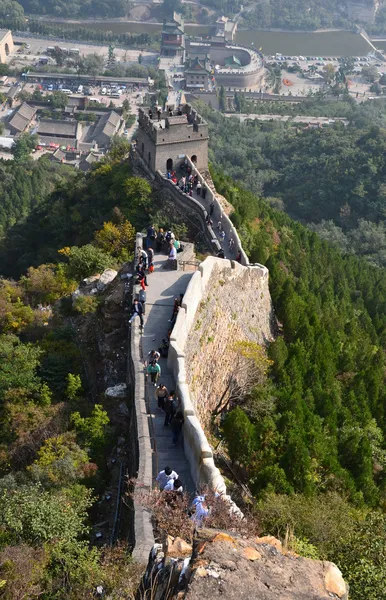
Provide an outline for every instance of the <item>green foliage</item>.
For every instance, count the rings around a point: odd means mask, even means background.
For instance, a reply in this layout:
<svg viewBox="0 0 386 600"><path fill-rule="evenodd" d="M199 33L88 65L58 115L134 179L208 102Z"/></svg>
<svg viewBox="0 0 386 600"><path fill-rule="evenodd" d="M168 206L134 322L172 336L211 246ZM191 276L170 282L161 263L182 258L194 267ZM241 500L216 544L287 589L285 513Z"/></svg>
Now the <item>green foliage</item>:
<svg viewBox="0 0 386 600"><path fill-rule="evenodd" d="M13 335L0 335L0 398L3 398L6 391L14 388L18 388L34 392L38 392L40 385L40 380L36 372L41 355L41 349L31 344L22 344L17 336Z"/></svg>
<svg viewBox="0 0 386 600"><path fill-rule="evenodd" d="M136 233L134 228L128 220L123 220L117 224L110 222L106 222L103 224L103 228L95 233L95 242L102 250L115 257L121 262L127 262L132 259L135 237Z"/></svg>
<svg viewBox="0 0 386 600"><path fill-rule="evenodd" d="M73 307L75 311L83 316L87 314L94 313L97 311L99 304L97 296L77 296L73 302Z"/></svg>
<svg viewBox="0 0 386 600"><path fill-rule="evenodd" d="M70 248L65 248L59 251L63 255L68 257L67 272L69 277L79 281L87 277L98 273L102 273L106 268L115 266L115 262L111 255L97 247L90 244L87 244L81 247L74 246Z"/></svg>
<svg viewBox="0 0 386 600"><path fill-rule="evenodd" d="M244 463L254 492L260 495L265 488L288 493L291 489L310 495L334 490L347 495L354 504L376 506L384 501L384 448L386 432L383 419L386 395L383 387L384 359L382 348L386 338L384 292L386 288L386 275L377 268L370 267L355 257L344 257L306 229L223 177L214 177L217 190L233 202L236 212L235 217L252 261L264 262L270 269L270 288L278 320L283 326L283 336L270 346L269 354L274 363L271 369L272 394L277 398L268 416L261 418L246 405L249 417L239 408L235 416L229 415L231 426L224 430L232 458Z"/></svg>
<svg viewBox="0 0 386 600"><path fill-rule="evenodd" d="M40 484L24 485L11 489L8 485L0 487L0 525L4 532L9 535L9 539L17 543L24 542L39 547L44 543L52 541L69 542L76 540L80 533L87 531L84 524L87 514L87 510L91 504L91 492L83 488L76 496L71 492L62 491L55 493L50 493L44 490Z"/></svg>
<svg viewBox="0 0 386 600"><path fill-rule="evenodd" d="M248 465L251 461L255 446L255 428L248 418L244 411L243 411L238 407L226 415L223 426L224 434L230 457L232 461L237 461L244 465Z"/></svg>
<svg viewBox="0 0 386 600"><path fill-rule="evenodd" d="M35 13L41 15L53 15L57 17L68 17L72 18L79 17L124 17L128 8L127 0L113 0L107 3L102 0L93 0L89 3L85 3L80 0L71 0L71 2L66 2L63 0L53 0L49 2L45 2L41 0L21 0L20 3L27 13ZM8 1L8 5L16 4L22 9L16 2Z"/></svg>
<svg viewBox="0 0 386 600"><path fill-rule="evenodd" d="M31 152L36 146L38 142L38 137L36 134L22 133L18 139L15 142L12 148L12 152L15 161L19 162L23 162L27 160Z"/></svg>
<svg viewBox="0 0 386 600"><path fill-rule="evenodd" d="M215 167L225 171L234 179L241 181L242 185L258 194L269 197L271 205L276 202L289 214L303 223L307 223L323 237L336 243L347 252L366 256L370 263L386 266L386 233L383 220L386 213L386 190L383 179L386 153L386 124L383 100L370 102L360 107L351 106L348 116L352 125L345 127L339 122L329 128L300 130L289 123L260 123L255 121L241 125L236 119L227 119L203 106L199 109L209 121L211 137L210 157ZM254 241L254 250L260 261L266 261L267 244L261 233L260 239ZM247 207L238 201L238 208L245 220Z"/></svg>
<svg viewBox="0 0 386 600"><path fill-rule="evenodd" d="M20 280L20 282L25 291L30 303L34 306L41 304L51 304L60 298L67 295L76 289L76 282L67 279L65 276L63 265L42 264L38 268L30 267L27 272L27 276L23 276Z"/></svg>
<svg viewBox="0 0 386 600"><path fill-rule="evenodd" d="M26 221L14 226L2 243L0 238L0 261L2 265L2 273L18 277L32 265L36 267L42 263L58 262L58 249L65 247L88 245L95 231L101 228L104 222L109 221L119 209L130 221L137 231L146 226L151 218L151 188L147 181L137 177L130 177L130 166L127 160L120 161L121 151L116 155L111 153L105 161L99 163L86 175L73 172L73 181L59 181L55 193L50 196L44 206L40 205ZM100 256L96 263L113 267L116 261L107 258L101 250L95 247L91 249L87 246L86 250L79 249L77 256L87 253ZM91 260L92 265L82 265L76 276L84 273L83 266L95 268L95 262ZM66 277L71 275L66 271ZM125 142L124 155L127 142Z"/></svg>
<svg viewBox="0 0 386 600"><path fill-rule="evenodd" d="M43 445L38 452L38 457L28 469L32 479L42 484L44 488L51 487L61 487L68 486L91 474L89 459L86 451L81 449L76 443L74 433L68 433L52 438L46 439Z"/></svg>
<svg viewBox="0 0 386 600"><path fill-rule="evenodd" d="M64 109L67 106L68 102L68 97L64 92L58 91L56 91L49 95L49 101L51 105L55 108L60 108Z"/></svg>
<svg viewBox="0 0 386 600"><path fill-rule="evenodd" d="M89 417L82 417L78 411L71 414L71 421L82 443L85 447L90 448L91 455L97 458L101 458L101 454L105 445L108 440L108 433L107 426L109 423L109 418L106 411L104 411L101 405L96 404L93 409Z"/></svg>

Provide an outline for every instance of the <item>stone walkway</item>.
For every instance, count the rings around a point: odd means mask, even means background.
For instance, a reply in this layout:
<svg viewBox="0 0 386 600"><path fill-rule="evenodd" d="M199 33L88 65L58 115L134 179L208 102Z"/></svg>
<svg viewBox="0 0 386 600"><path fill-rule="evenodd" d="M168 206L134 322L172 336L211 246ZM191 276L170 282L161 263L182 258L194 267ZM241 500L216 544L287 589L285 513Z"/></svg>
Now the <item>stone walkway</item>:
<svg viewBox="0 0 386 600"><path fill-rule="evenodd" d="M146 292L146 305L145 324L142 339L142 345L143 359L146 360L149 352L153 349L158 349L163 338L166 338L170 325L168 321L171 317L174 302L174 298L185 292L193 272L174 271L162 269L167 259L166 254L156 254L154 258L154 273L147 275L148 285ZM146 394L150 409L150 415L156 447L153 465L153 477L168 465L178 473L187 492L194 493L194 485L190 472L190 467L187 459L184 455L182 433L177 447L172 446L172 435L170 426L164 428L164 412L157 407L157 402L155 398L155 388L149 381L146 385ZM162 371L159 381L165 384L169 391L175 389L174 377L167 367L167 359L160 358L159 362ZM138 319L135 326L139 325Z"/></svg>
<svg viewBox="0 0 386 600"><path fill-rule="evenodd" d="M224 251L225 257L226 259L235 260L239 248L238 248L236 240L234 240L234 246L232 250L230 250L229 241L229 237L226 233L224 240L221 239L219 234L220 232L218 228L218 221L213 215L212 218L213 223L212 227L216 237ZM202 205L209 214L210 207L210 199L207 197L204 199L201 194L199 196L196 191L193 191L193 195L192 197ZM178 182L185 173L179 171L177 176Z"/></svg>

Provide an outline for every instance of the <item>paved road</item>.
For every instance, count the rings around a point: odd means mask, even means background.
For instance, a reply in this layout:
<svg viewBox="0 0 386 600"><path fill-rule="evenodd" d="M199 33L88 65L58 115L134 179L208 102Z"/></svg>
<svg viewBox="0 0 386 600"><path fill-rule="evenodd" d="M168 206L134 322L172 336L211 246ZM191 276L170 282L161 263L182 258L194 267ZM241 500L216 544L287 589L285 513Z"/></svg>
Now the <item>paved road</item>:
<svg viewBox="0 0 386 600"><path fill-rule="evenodd" d="M280 121L284 122L289 121L296 123L317 123L321 125L325 124L329 125L336 121L340 121L347 125L349 120L343 118L335 117L331 118L327 117L303 116L278 115L272 114L253 114L227 113L223 115L226 117L234 117L238 118L242 122L248 119L249 120L253 119L254 120L269 121L273 120Z"/></svg>
<svg viewBox="0 0 386 600"><path fill-rule="evenodd" d="M142 342L144 360L150 350L159 348L162 338L166 338L170 325L168 321L171 318L174 298L185 292L192 274L181 271L173 271L162 269L168 257L163 254L156 254L154 261L155 271L148 276L145 323ZM146 386L146 391L150 407L150 412L156 443L156 459L153 465L153 477L168 465L178 473L188 492L194 493L194 484L190 474L190 467L183 450L182 438L177 447L172 447L172 435L170 426L164 428L164 414L162 410L158 409L155 397L155 389L150 382ZM162 371L160 381L166 385L169 391L175 388L174 378L167 366L167 360L161 358L159 362Z"/></svg>

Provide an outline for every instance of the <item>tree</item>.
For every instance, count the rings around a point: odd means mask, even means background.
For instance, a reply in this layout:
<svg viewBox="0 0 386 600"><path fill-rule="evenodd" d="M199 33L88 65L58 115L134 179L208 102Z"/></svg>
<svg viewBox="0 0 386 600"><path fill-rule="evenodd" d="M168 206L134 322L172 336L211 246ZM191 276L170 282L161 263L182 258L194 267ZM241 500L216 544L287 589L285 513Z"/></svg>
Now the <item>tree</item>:
<svg viewBox="0 0 386 600"><path fill-rule="evenodd" d="M64 92L60 91L54 91L48 98L50 102L54 108L60 108L64 109L67 106L68 102L68 97Z"/></svg>
<svg viewBox="0 0 386 600"><path fill-rule="evenodd" d="M23 162L27 160L31 152L36 146L38 143L38 136L35 134L31 135L30 133L22 133L20 137L16 140L11 150L14 157L15 161L19 162Z"/></svg>
<svg viewBox="0 0 386 600"><path fill-rule="evenodd" d="M74 278L78 281L94 274L103 272L106 268L114 266L115 264L113 257L100 249L90 244L80 247L74 246L70 248L65 248L59 251L59 253L68 258L67 271L70 278Z"/></svg>
<svg viewBox="0 0 386 600"><path fill-rule="evenodd" d="M66 52L59 47L60 46L55 46L51 53L52 59L53 57L55 61L58 66L63 66L65 62L67 56Z"/></svg>
<svg viewBox="0 0 386 600"><path fill-rule="evenodd" d="M41 352L40 348L31 344L22 344L17 336L9 334L7 335L0 335L0 398L3 398L6 391L14 388L18 388L32 392L37 392L40 386L41 382L36 372L40 362Z"/></svg>
<svg viewBox="0 0 386 600"><path fill-rule="evenodd" d="M370 87L370 91L371 93L375 93L376 95L380 95L382 92L382 86L379 84L381 83L373 83Z"/></svg>
<svg viewBox="0 0 386 600"><path fill-rule="evenodd" d="M103 449L108 440L108 433L107 426L110 421L106 411L104 411L101 405L96 404L93 409L89 417L81 417L79 412L72 413L70 419L83 445L90 449L91 454L96 458L101 460L103 456Z"/></svg>
<svg viewBox="0 0 386 600"><path fill-rule="evenodd" d="M378 80L379 79L378 70L374 65L365 65L362 69L361 73L363 78L367 81L372 83Z"/></svg>
<svg viewBox="0 0 386 600"><path fill-rule="evenodd" d="M226 96L225 89L223 85L221 85L219 92L218 100L219 104L220 111L224 112L226 109Z"/></svg>
<svg viewBox="0 0 386 600"><path fill-rule="evenodd" d="M163 0L163 11L165 15L169 18L172 17L172 16L174 12L181 13L182 11L182 7L181 0Z"/></svg>
<svg viewBox="0 0 386 600"><path fill-rule="evenodd" d="M21 278L20 282L26 293L31 304L36 307L39 304L51 304L63 296L67 295L76 289L76 282L66 279L64 272L63 265L43 264L37 268L31 267L27 270L27 275Z"/></svg>
<svg viewBox="0 0 386 600"><path fill-rule="evenodd" d="M94 54L89 54L84 57L82 62L81 71L94 76L99 74L103 74L104 68L104 61L103 57L97 54L93 53Z"/></svg>
<svg viewBox="0 0 386 600"><path fill-rule="evenodd" d="M42 484L45 488L50 487L66 487L91 474L95 469L90 465L89 458L86 451L81 449L76 443L74 432L67 432L67 433L45 440L43 446L39 449L37 458L32 465L28 467L28 472L33 480Z"/></svg>
<svg viewBox="0 0 386 600"><path fill-rule="evenodd" d="M223 429L228 451L232 462L237 462L248 468L251 464L252 455L256 447L256 437L255 428L245 413L238 407L236 409L227 414L224 420Z"/></svg>
<svg viewBox="0 0 386 600"><path fill-rule="evenodd" d="M88 509L91 505L91 491L84 488L75 496L71 496L70 490L53 493L46 492L40 484L15 486L6 485L2 484L0 491L0 525L4 533L5 539L18 543L27 543L33 546L40 547L46 542L66 542L75 541L80 535L84 535L87 531L85 524Z"/></svg>
<svg viewBox="0 0 386 600"><path fill-rule="evenodd" d="M334 80L335 76L335 67L330 63L329 63L323 67L323 77L326 83L330 84Z"/></svg>
<svg viewBox="0 0 386 600"><path fill-rule="evenodd" d="M121 262L127 262L133 254L132 250L134 246L135 237L136 233L134 228L129 221L125 220L123 222L117 225L111 222L106 222L103 224L103 228L95 233L95 241L98 247L115 257Z"/></svg>
<svg viewBox="0 0 386 600"><path fill-rule="evenodd" d="M130 113L131 108L129 100L127 98L123 100L122 107L123 109L126 113Z"/></svg>

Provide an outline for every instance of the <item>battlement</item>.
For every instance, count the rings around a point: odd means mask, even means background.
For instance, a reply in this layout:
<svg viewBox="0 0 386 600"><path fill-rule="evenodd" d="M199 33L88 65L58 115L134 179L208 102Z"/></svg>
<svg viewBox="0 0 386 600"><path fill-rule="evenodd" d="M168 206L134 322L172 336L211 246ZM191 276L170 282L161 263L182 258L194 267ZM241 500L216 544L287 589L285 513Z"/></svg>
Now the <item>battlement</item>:
<svg viewBox="0 0 386 600"><path fill-rule="evenodd" d="M178 107L170 106L158 115L156 111L151 111L149 107L140 107L139 112L139 124L137 150L145 161L154 172L158 170L164 173L169 169L178 167L178 160L187 155L193 157L199 169L203 170L207 169L208 153L208 124L191 105L186 103Z"/></svg>

